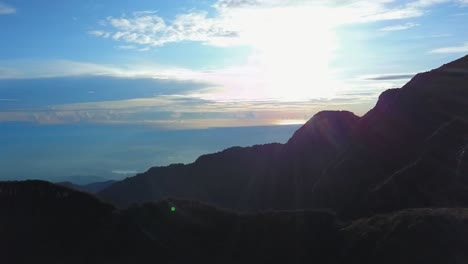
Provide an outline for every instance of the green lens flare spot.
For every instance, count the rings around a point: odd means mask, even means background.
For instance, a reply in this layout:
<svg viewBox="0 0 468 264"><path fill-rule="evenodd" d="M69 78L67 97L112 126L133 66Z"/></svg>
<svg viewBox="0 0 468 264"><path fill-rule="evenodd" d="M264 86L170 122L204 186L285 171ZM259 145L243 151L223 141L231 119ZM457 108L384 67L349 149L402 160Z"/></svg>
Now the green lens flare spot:
<svg viewBox="0 0 468 264"><path fill-rule="evenodd" d="M176 210L176 208L174 207L172 207L170 208L171 212L175 212Z"/></svg>

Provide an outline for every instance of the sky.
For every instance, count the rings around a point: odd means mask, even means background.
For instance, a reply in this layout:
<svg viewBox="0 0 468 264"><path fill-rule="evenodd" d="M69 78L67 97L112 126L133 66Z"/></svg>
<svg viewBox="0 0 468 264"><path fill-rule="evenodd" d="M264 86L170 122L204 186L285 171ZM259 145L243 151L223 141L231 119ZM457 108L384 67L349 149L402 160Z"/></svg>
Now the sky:
<svg viewBox="0 0 468 264"><path fill-rule="evenodd" d="M386 89L400 87L416 73L433 69L468 53L468 0L458 0L197 0L164 1L160 0L123 1L119 0L74 0L60 1L0 0L0 128L0 136L10 139L0 154L4 158L0 165L11 168L0 172L0 176L19 177L14 168L20 157L8 154L18 152L25 141L32 145L49 144L48 132L56 138L66 138L64 130L105 128L107 132L98 134L101 138L140 129L168 136L170 131L216 130L222 128L253 127L302 124L320 110L349 110L361 116L374 106L379 94ZM146 166L169 163L167 156L132 167L117 169L106 167L106 171L141 171ZM229 137L225 143L214 146L208 150L247 142ZM173 162L187 162L208 149L200 149ZM89 163L79 163L95 170L75 173L100 174L103 169ZM52 174L53 165L44 165L43 175ZM174 152L192 150L171 144ZM11 137L19 128L29 131L16 137ZM30 157L31 165L39 160L40 152ZM283 135L268 140L283 142L288 138ZM196 132L182 134L186 138L195 137ZM66 164L72 163L63 156L61 160ZM43 154L51 160L57 156ZM130 139L125 146L133 145ZM77 138L86 137L78 133Z"/></svg>

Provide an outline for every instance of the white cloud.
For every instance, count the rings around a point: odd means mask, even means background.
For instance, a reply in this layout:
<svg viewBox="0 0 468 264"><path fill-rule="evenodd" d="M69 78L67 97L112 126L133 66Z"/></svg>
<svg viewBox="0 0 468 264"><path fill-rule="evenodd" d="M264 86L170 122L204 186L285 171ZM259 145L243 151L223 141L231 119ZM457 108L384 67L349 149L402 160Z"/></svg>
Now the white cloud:
<svg viewBox="0 0 468 264"><path fill-rule="evenodd" d="M152 78L163 79L186 80L195 79L203 73L182 68L145 64L140 63L135 65L125 64L127 65L100 64L87 62L66 60L13 60L9 61L0 61L0 79L23 79L46 78L80 76L106 76L128 78Z"/></svg>
<svg viewBox="0 0 468 264"><path fill-rule="evenodd" d="M448 54L457 53L468 53L468 42L465 43L459 46L452 46L439 48L431 50L430 53Z"/></svg>
<svg viewBox="0 0 468 264"><path fill-rule="evenodd" d="M304 0L300 1L280 0L219 0L212 5L216 11L211 17L207 11L199 10L177 14L173 20L165 20L155 11L147 11L135 12L130 16L124 15L120 17L109 17L99 23L104 29L91 31L90 34L103 38L111 37L115 40L141 46L146 49L176 42L188 41L199 42L210 45L219 46L242 45L255 45L251 37L261 35L265 32L275 32L279 39L291 32L298 32L302 36L310 33L310 28L328 28L351 23L366 23L378 21L407 19L422 16L431 6L439 4L463 0L418 0L404 4L391 0L333 0ZM401 30L416 26L413 22L392 27L383 30Z"/></svg>
<svg viewBox="0 0 468 264"><path fill-rule="evenodd" d="M452 0L417 0L408 4L408 6L416 8L423 8L428 7L433 5L442 4L446 3L453 2Z"/></svg>
<svg viewBox="0 0 468 264"><path fill-rule="evenodd" d="M134 45L119 45L121 46L116 46L117 49L124 50L133 50L138 49L138 47Z"/></svg>
<svg viewBox="0 0 468 264"><path fill-rule="evenodd" d="M135 170L113 170L112 173L117 174L124 174L122 175L134 174L139 173Z"/></svg>
<svg viewBox="0 0 468 264"><path fill-rule="evenodd" d="M108 17L102 25L110 27L106 30L95 30L88 32L93 35L106 38L111 37L115 40L140 45L144 47L152 47L161 46L167 43L186 41L196 41L216 45L222 43L224 39L236 37L236 33L223 28L217 20L208 17L207 12L203 11L199 11L182 14L178 14L170 24L166 24L164 19L153 12L145 11L141 12L135 12L131 17L123 16L118 18L112 17Z"/></svg>
<svg viewBox="0 0 468 264"><path fill-rule="evenodd" d="M452 34L448 34L444 33L446 34L435 34L423 35L419 35L411 37L411 38L416 39L420 39L437 38L446 38L451 37L454 35Z"/></svg>
<svg viewBox="0 0 468 264"><path fill-rule="evenodd" d="M409 23L411 22L403 24L402 24L390 26L384 27L379 30L382 31L386 31L384 32L393 31L399 31L409 29L420 25L416 23Z"/></svg>
<svg viewBox="0 0 468 264"><path fill-rule="evenodd" d="M126 71L123 69L109 65L98 64L83 62L64 60L15 60L11 61L0 61L0 79L24 79L61 77L86 75L97 76L101 75L110 76L122 76L120 77L129 76L127 77L143 74L138 70L130 70Z"/></svg>
<svg viewBox="0 0 468 264"><path fill-rule="evenodd" d="M285 100L306 100L310 98L334 96L334 88L344 85L334 77L329 65L339 44L334 27L349 23L365 23L380 20L393 20L420 15L420 11L413 9L408 10L403 7L388 8L389 0L360 1L328 1L240 0L234 1L218 1L214 6L216 11L210 16L207 12L198 10L179 14L172 20L165 20L156 13L137 13L130 16L108 17L104 27L91 34L106 37L109 32L112 39L145 49L176 42L189 41L200 42L204 44L220 46L246 45L252 48L253 52L246 64L228 69L219 69L213 72L197 72L178 69L174 72L180 76L212 83L221 92L203 96L215 100L234 99L281 98ZM171 75L166 77L173 78L173 70Z"/></svg>
<svg viewBox="0 0 468 264"><path fill-rule="evenodd" d="M5 15L12 14L16 13L16 8L13 7L5 3L1 2L0 3L0 15Z"/></svg>
<svg viewBox="0 0 468 264"><path fill-rule="evenodd" d="M108 32L107 32L100 30L92 30L94 31L89 31L88 33L95 36L100 37L106 38L110 37L111 34Z"/></svg>
<svg viewBox="0 0 468 264"><path fill-rule="evenodd" d="M373 75L369 75L361 76L360 78L363 80L377 81L396 80L404 80L406 81L413 77L416 73L394 73L392 74L385 74Z"/></svg>

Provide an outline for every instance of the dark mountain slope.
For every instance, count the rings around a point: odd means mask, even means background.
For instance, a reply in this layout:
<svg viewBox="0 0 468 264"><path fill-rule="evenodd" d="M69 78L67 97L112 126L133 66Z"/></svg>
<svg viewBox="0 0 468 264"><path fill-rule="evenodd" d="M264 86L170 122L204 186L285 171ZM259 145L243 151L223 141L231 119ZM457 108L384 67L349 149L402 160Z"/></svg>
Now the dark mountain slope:
<svg viewBox="0 0 468 264"><path fill-rule="evenodd" d="M337 257L333 253L340 242L338 235L338 222L334 214L320 211L296 212L276 212L256 214L240 214L189 201L167 200L154 204L144 204L119 211L87 194L42 181L27 181L23 182L0 182L0 253L2 261L6 263L165 263L301 263L317 260L323 263L336 263ZM172 212L171 207L177 208Z"/></svg>
<svg viewBox="0 0 468 264"><path fill-rule="evenodd" d="M110 181L96 182L82 185L73 183L71 182L57 182L56 184L73 189L93 194L95 194L115 183L117 181L112 180L108 180Z"/></svg>
<svg viewBox="0 0 468 264"><path fill-rule="evenodd" d="M318 183L313 195L314 205L322 207L329 207L351 216L357 216L406 208L436 206L468 206L468 176L466 172L467 160L464 154L468 144L468 56L432 71L416 75L410 82L400 89L395 89L384 92L380 97L376 106L361 119L350 147L328 170L322 181Z"/></svg>
<svg viewBox="0 0 468 264"><path fill-rule="evenodd" d="M107 260L115 263L129 263L125 260L134 259L138 260L138 256L149 249L148 239L140 232L130 227L120 219L111 205L105 204L90 195L46 182L40 181L26 181L24 182L0 182L0 253L2 262L10 263L108 263Z"/></svg>
<svg viewBox="0 0 468 264"><path fill-rule="evenodd" d="M241 214L205 205L198 202L177 200L165 200L154 204L148 203L118 211L88 195L45 182L35 181L0 183L0 253L5 263L185 263L324 263L328 264L349 263L369 264L374 263L404 263L449 264L466 263L468 259L468 209L422 209L408 210L360 219L350 222L342 222L331 212L317 210L272 212Z"/></svg>
<svg viewBox="0 0 468 264"><path fill-rule="evenodd" d="M353 218L407 208L468 206L468 177L467 173L468 161L466 153L468 146L468 56L431 71L418 74L401 89L392 89L382 93L375 107L360 119L350 112L334 112L326 111L319 113L297 131L286 145L276 144L243 148L232 148L222 152L203 156L193 164L153 168L144 173L117 183L102 191L99 196L120 206L126 206L134 202L156 201L166 197L175 197L200 200L226 207L243 210L272 209L329 208L349 217Z"/></svg>
<svg viewBox="0 0 468 264"><path fill-rule="evenodd" d="M235 147L213 154L204 155L197 159L194 163L186 165L179 164L152 168L146 172L116 183L99 193L100 197L120 206L126 206L134 202L156 201L166 197L174 197L199 200L225 207L244 210L267 209L289 209L306 207L308 203L308 195L316 179L322 172L326 165L342 151L347 146L352 131L360 118L347 111L337 112L324 111L316 115L293 135L287 144L275 144L259 145L245 148Z"/></svg>
<svg viewBox="0 0 468 264"><path fill-rule="evenodd" d="M459 264L468 262L468 209L446 208L439 209L411 209L357 220L340 231L345 238L346 244L343 248L346 261L342 263L377 263L381 264L406 263L446 263Z"/></svg>

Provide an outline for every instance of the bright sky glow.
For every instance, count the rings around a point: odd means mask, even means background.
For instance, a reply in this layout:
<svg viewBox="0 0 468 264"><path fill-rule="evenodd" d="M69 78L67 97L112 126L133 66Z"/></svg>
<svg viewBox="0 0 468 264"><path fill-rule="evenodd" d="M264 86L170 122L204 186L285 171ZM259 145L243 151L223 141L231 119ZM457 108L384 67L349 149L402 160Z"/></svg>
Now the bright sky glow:
<svg viewBox="0 0 468 264"><path fill-rule="evenodd" d="M271 0L156 1L144 0L135 2L119 1L53 1L42 3L11 0L0 3L0 28L4 42L0 51L0 122L22 121L43 124L94 123L103 124L150 124L157 127L184 129L224 126L242 126L276 124L293 120L307 120L313 113L325 109L346 109L363 115L374 103L379 93L385 89L402 86L416 72L430 69L467 53L466 25L468 6L466 0L375 0L371 1ZM48 93L47 98L27 96L41 92ZM65 101L65 90L75 86L71 95ZM125 80L118 90L110 88L121 82L115 80ZM39 83L45 78L50 81L39 88ZM142 85L138 93L131 92Z"/></svg>

